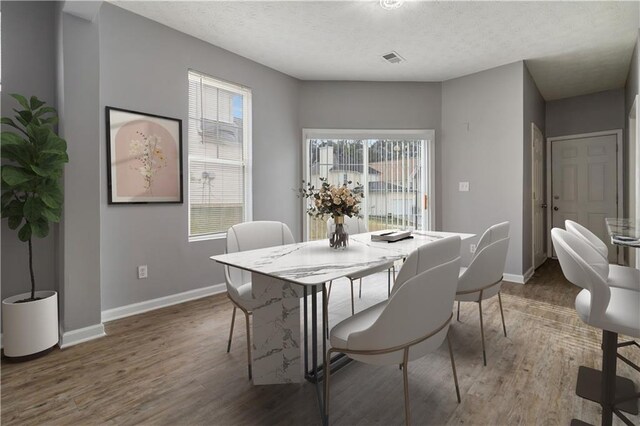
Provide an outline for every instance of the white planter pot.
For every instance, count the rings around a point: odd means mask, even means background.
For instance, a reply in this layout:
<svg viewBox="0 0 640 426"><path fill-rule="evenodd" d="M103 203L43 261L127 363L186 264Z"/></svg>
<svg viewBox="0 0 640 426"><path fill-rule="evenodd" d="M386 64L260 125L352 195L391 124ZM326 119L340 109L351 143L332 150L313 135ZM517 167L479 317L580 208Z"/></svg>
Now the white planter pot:
<svg viewBox="0 0 640 426"><path fill-rule="evenodd" d="M31 355L49 349L57 344L59 339L58 316L58 299L56 291L36 291L36 297L42 298L39 300L20 303L15 302L30 298L30 293L21 294L4 299L2 305L3 349L6 357L19 357Z"/></svg>

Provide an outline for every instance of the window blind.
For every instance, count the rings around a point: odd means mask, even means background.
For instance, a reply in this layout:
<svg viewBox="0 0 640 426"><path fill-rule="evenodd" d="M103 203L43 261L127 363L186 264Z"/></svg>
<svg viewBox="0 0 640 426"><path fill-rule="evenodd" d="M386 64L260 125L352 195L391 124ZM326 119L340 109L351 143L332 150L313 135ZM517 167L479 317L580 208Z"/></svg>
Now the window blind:
<svg viewBox="0 0 640 426"><path fill-rule="evenodd" d="M248 162L250 147L250 89L224 82L194 71L189 71L188 77L189 83L188 153L189 161L189 238L200 239L226 232L230 226L247 220L247 213L250 209L247 183L250 181Z"/></svg>

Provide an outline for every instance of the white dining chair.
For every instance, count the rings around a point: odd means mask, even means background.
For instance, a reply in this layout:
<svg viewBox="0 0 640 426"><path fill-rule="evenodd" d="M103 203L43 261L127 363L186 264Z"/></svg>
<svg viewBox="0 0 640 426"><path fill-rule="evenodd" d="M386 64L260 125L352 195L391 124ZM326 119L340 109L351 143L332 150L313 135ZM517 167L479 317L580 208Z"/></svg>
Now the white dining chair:
<svg viewBox="0 0 640 426"><path fill-rule="evenodd" d="M469 266L460 268L458 284L455 299L458 303L457 320L460 321L460 302L478 302L483 358L483 362L486 367L486 355L483 324L482 301L497 295L499 303L504 335L507 336L507 334L501 297L500 293L509 242L509 222L504 222L490 227L481 237Z"/></svg>
<svg viewBox="0 0 640 426"><path fill-rule="evenodd" d="M451 308L454 298L460 261L460 237L453 236L424 245L411 254L401 268L390 298L351 316L336 325L330 332L330 345L326 359L330 361L332 353L343 353L355 360L372 365L401 365L403 372L405 412L405 423L410 424L410 414L408 372L408 363L436 350L447 339L457 398L460 403L460 396L452 349L448 336L448 331L453 314ZM326 377L325 386L325 414L329 416L330 386L330 372L325 364Z"/></svg>
<svg viewBox="0 0 640 426"><path fill-rule="evenodd" d="M603 330L602 345L603 359L599 397L602 408L602 425L611 425L614 412L627 424L633 424L619 410L619 404L638 398L639 394L622 395L616 390L616 382L630 381L632 390L634 386L630 379L616 378L617 349L621 346L627 346L629 342L618 343L618 333L640 339L640 292L608 285L609 264L599 251L581 237L559 228L554 228L551 232L552 241L563 273L567 280L582 289L575 299L575 308L580 319L585 323L596 328ZM620 355L620 359L640 372L640 367ZM578 383L581 383L580 376L586 374L589 369L581 367ZM579 384L576 392L581 396L590 389L581 389ZM590 383L587 387L593 387Z"/></svg>
<svg viewBox="0 0 640 426"><path fill-rule="evenodd" d="M226 247L226 253L232 253L294 243L293 235L286 224L275 221L254 221L237 224L227 230ZM225 278L228 297L234 305L227 348L227 353L230 351L237 307L245 314L246 326L248 361L248 371L249 379L252 379L252 366L250 327L249 318L258 301L252 297L251 272L241 269L225 266Z"/></svg>
<svg viewBox="0 0 640 426"><path fill-rule="evenodd" d="M640 291L640 269L633 268L620 265L610 264L608 258L609 253L607 245L586 227L574 221L569 220L565 220L565 227L568 232L583 239L587 243L595 249L604 259L609 266L608 271L607 284L610 286L631 289L631 290Z"/></svg>
<svg viewBox="0 0 640 426"><path fill-rule="evenodd" d="M388 296L391 292L392 277L395 284L395 265L393 261L382 264L359 271L351 275L345 277L349 279L351 288L351 306L352 316L355 312L354 281L359 280L359 298L361 298L362 290L362 278L384 271L388 271ZM345 224L350 235L365 233L369 232L365 222L361 218L345 216ZM334 222L334 221L331 217L327 222L327 234L329 234ZM330 296L332 285L332 281L329 281L328 296Z"/></svg>

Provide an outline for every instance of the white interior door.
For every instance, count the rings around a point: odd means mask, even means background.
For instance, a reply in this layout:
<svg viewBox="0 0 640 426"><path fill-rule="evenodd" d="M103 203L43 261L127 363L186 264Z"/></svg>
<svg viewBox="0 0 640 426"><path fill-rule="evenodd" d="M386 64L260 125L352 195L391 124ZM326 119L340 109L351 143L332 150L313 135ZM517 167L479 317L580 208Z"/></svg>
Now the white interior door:
<svg viewBox="0 0 640 426"><path fill-rule="evenodd" d="M532 133L531 137L532 143L532 181L533 185L532 192L532 216L533 224L532 229L533 251L533 262L534 268L538 267L545 261L547 257L544 239L545 232L544 221L544 215L546 206L544 196L543 181L544 165L543 138L542 131L532 122Z"/></svg>
<svg viewBox="0 0 640 426"><path fill-rule="evenodd" d="M551 213L553 227L564 228L564 221L568 219L578 222L589 229L609 245L609 262L617 262L617 249L612 246L606 229L605 217L618 217L618 205L617 136L613 134L600 136L583 137L572 139L556 140L551 143L552 158Z"/></svg>

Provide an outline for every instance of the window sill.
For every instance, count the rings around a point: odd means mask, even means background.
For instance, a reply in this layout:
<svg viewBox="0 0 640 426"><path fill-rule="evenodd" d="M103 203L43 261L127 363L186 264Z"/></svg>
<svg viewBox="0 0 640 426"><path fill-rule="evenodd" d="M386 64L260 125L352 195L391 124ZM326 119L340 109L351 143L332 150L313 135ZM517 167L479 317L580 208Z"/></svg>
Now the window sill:
<svg viewBox="0 0 640 426"><path fill-rule="evenodd" d="M198 242L202 241L215 240L226 239L226 233L218 233L216 234L211 234L194 236L190 236L188 239L189 242Z"/></svg>

